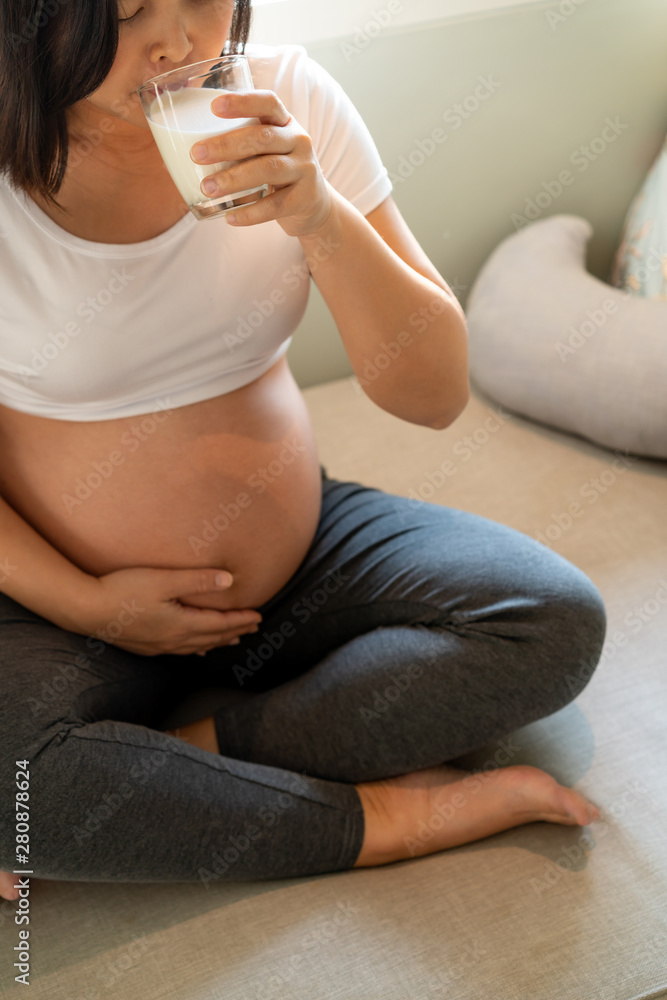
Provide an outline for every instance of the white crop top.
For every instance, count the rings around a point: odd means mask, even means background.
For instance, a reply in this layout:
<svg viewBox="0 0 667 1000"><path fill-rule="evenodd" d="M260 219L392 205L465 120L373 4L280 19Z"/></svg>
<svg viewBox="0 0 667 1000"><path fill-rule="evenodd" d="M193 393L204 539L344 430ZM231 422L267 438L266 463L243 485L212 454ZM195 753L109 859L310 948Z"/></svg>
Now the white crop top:
<svg viewBox="0 0 667 1000"><path fill-rule="evenodd" d="M302 246L274 221L236 230L221 219L198 221L190 212L158 237L134 244L106 244L81 239L64 230L0 172L0 403L17 410L60 420L93 421L145 414L167 404L174 408L224 394L255 380L285 354L306 308L310 282ZM252 43L246 47L255 88L275 91L288 111L311 136L324 177L365 216L390 194L392 186L367 127L340 85L298 45L267 46Z"/></svg>

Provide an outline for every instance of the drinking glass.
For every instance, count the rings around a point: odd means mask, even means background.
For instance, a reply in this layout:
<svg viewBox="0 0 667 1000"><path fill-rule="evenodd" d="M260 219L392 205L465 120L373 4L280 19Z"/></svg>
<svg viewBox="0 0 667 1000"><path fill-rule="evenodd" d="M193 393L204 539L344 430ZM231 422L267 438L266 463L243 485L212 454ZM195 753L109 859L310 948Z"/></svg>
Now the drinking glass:
<svg viewBox="0 0 667 1000"><path fill-rule="evenodd" d="M217 218L237 207L252 204L269 193L267 184L209 199L200 189L201 182L207 176L232 166L235 160L203 165L195 163L189 154L195 142L259 122L257 118L220 118L209 107L216 97L230 91L246 91L254 89L247 56L236 54L201 61L164 73L145 82L137 91L147 120L166 166L182 197L198 220Z"/></svg>

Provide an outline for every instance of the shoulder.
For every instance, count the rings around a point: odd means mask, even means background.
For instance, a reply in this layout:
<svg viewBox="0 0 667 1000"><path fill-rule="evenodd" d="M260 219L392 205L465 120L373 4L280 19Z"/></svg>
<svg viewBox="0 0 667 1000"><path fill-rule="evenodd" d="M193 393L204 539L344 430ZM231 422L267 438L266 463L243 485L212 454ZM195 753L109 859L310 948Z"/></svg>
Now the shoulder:
<svg viewBox="0 0 667 1000"><path fill-rule="evenodd" d="M247 55L255 88L272 90L280 96L282 100L288 99L291 105L303 105L307 107L312 100L338 91L339 85L322 66L309 56L305 46L297 44L287 44L272 46L253 43L247 45L245 51Z"/></svg>
<svg viewBox="0 0 667 1000"><path fill-rule="evenodd" d="M24 228L25 216L20 207L20 199L24 197L23 192L13 187L6 171L0 171L0 259L13 256L16 249L17 240L22 228Z"/></svg>
<svg viewBox="0 0 667 1000"><path fill-rule="evenodd" d="M245 53L248 57L254 85L258 89L268 89L268 84L283 84L292 80L295 75L303 72L304 64L310 60L306 50L302 45L292 44L287 44L272 46L256 43L249 43L245 48Z"/></svg>
<svg viewBox="0 0 667 1000"><path fill-rule="evenodd" d="M273 46L255 44L246 46L255 88L271 90L276 93L288 110L313 139L317 152L321 153L334 135L349 130L352 119L356 118L357 114L342 87L323 66L310 57L304 45L292 44Z"/></svg>
<svg viewBox="0 0 667 1000"><path fill-rule="evenodd" d="M249 44L246 48L255 87L275 92L287 110L309 135L325 178L364 215L379 206L391 191L391 184L370 132L350 97L334 77L320 64L309 56L304 46L295 44L272 46Z"/></svg>

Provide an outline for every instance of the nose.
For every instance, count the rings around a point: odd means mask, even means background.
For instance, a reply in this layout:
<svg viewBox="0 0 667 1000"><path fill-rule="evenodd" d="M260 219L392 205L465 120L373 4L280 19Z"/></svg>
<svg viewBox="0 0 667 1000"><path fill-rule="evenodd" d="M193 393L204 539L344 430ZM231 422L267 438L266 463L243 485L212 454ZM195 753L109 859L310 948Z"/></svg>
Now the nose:
<svg viewBox="0 0 667 1000"><path fill-rule="evenodd" d="M193 50L193 44L187 29L186 18L177 12L173 17L165 16L159 20L160 39L152 43L149 50L149 59L150 65L155 66L155 75L166 72L181 65L188 65L188 56Z"/></svg>

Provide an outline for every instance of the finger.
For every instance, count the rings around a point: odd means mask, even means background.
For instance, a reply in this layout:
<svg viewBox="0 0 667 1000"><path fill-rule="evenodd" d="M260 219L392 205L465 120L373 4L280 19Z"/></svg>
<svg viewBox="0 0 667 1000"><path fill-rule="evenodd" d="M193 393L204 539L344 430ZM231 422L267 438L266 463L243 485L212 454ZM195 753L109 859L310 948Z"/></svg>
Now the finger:
<svg viewBox="0 0 667 1000"><path fill-rule="evenodd" d="M211 174L202 181L200 188L207 198L212 198L241 191L245 191L267 184L279 189L293 185L302 177L303 170L291 157L276 155L267 155L249 160L240 161L227 169ZM213 181L216 186L214 191L210 186Z"/></svg>
<svg viewBox="0 0 667 1000"><path fill-rule="evenodd" d="M208 635L218 635L261 622L263 617L257 612L252 610L241 610L219 611L215 609L205 609L182 605L177 605L178 611L186 626L204 637Z"/></svg>
<svg viewBox="0 0 667 1000"><path fill-rule="evenodd" d="M289 203L293 189L291 186L287 186L266 196L253 204L234 209L232 213L227 213L225 217L230 225L237 226L249 226L281 218L291 214Z"/></svg>
<svg viewBox="0 0 667 1000"><path fill-rule="evenodd" d="M190 150L190 157L196 163L204 165L225 161L236 161L269 152L286 154L293 151L296 141L296 132L294 128L279 128L265 124L249 125L210 137L204 141L196 143Z"/></svg>
<svg viewBox="0 0 667 1000"><path fill-rule="evenodd" d="M228 639L232 639L239 635L244 635L248 631L259 628L261 621L256 618L248 618L224 624L218 621L214 625L211 621L205 626L198 620L181 623L181 634L187 637L187 641L194 644L195 649L200 649L204 645L213 645L221 640L226 642Z"/></svg>
<svg viewBox="0 0 667 1000"><path fill-rule="evenodd" d="M233 118L256 117L263 123L279 126L286 126L291 120L291 116L275 93L267 90L254 90L242 92L229 92L213 100L211 104L211 109L218 117Z"/></svg>
<svg viewBox="0 0 667 1000"><path fill-rule="evenodd" d="M160 582L163 587L162 593L165 598L178 598L184 595L191 595L212 592L221 593L233 583L233 575L225 570L200 568L191 570L160 570L154 571L160 574ZM221 577L223 581L223 585L219 587L216 578Z"/></svg>

